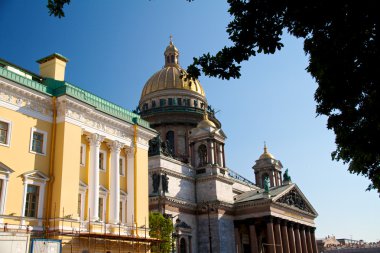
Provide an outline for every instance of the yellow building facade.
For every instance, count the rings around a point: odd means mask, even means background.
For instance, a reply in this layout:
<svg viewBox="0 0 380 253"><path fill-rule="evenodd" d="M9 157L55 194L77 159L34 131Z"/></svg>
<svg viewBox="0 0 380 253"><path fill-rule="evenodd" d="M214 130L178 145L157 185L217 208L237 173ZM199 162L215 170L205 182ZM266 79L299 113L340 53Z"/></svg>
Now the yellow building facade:
<svg viewBox="0 0 380 253"><path fill-rule="evenodd" d="M148 238L148 156L149 140L157 135L140 116L81 89L65 81L65 67L68 60L59 54L54 54L37 61L40 65L40 76L0 59L0 229L0 244L6 249L9 245L2 238L26 234L32 238L59 239L61 243L63 252L147 252L153 239Z"/></svg>

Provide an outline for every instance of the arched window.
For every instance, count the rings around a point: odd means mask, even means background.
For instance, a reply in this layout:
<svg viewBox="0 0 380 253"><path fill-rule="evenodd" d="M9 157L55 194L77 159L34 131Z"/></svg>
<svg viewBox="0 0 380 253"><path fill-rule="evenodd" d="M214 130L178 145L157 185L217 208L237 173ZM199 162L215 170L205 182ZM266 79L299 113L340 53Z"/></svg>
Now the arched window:
<svg viewBox="0 0 380 253"><path fill-rule="evenodd" d="M203 144L198 147L199 164L198 166L201 167L206 165L207 163L207 147Z"/></svg>
<svg viewBox="0 0 380 253"><path fill-rule="evenodd" d="M176 56L172 55L171 56L171 63L175 63L175 59L174 61L175 58L174 57Z"/></svg>
<svg viewBox="0 0 380 253"><path fill-rule="evenodd" d="M174 132L172 131L168 131L166 134L166 139L168 152L173 156L175 154L174 137Z"/></svg>
<svg viewBox="0 0 380 253"><path fill-rule="evenodd" d="M179 253L186 253L186 240L183 238L181 238L179 248Z"/></svg>

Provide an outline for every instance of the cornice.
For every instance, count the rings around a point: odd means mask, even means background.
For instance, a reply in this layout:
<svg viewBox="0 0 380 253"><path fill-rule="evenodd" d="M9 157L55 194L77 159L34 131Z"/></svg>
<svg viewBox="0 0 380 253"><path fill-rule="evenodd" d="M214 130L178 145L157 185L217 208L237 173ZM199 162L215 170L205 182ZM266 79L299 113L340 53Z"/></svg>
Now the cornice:
<svg viewBox="0 0 380 253"><path fill-rule="evenodd" d="M92 133L96 133L100 135L105 136L107 139L120 141L128 146L131 146L133 137L133 125L129 123L116 118L106 114L98 111L93 107L81 102L74 99L68 96L64 95L57 99L57 123L62 122L67 122L71 123L80 127L85 131Z"/></svg>
<svg viewBox="0 0 380 253"><path fill-rule="evenodd" d="M50 96L41 93L22 86L9 80L0 77L0 105L11 110L20 112L29 116L46 121L52 122L52 101Z"/></svg>
<svg viewBox="0 0 380 253"><path fill-rule="evenodd" d="M233 185L234 182L229 177L225 177L218 174L218 175L213 174L213 175L204 176L200 177L196 177L196 181L199 182L201 182L213 180L217 180L228 184Z"/></svg>

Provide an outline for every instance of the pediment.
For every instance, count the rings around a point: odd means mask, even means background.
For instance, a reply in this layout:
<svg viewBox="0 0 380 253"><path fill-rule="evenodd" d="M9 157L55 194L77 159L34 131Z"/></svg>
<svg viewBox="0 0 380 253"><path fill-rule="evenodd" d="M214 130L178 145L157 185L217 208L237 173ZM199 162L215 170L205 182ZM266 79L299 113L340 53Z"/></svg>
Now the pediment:
<svg viewBox="0 0 380 253"><path fill-rule="evenodd" d="M88 186L88 185L81 180L79 180L79 188L85 190L87 190Z"/></svg>
<svg viewBox="0 0 380 253"><path fill-rule="evenodd" d="M41 181L45 182L49 180L49 177L47 175L40 171L36 170L34 170L26 172L21 175L25 181L26 179L31 180Z"/></svg>
<svg viewBox="0 0 380 253"><path fill-rule="evenodd" d="M284 206L287 206L293 209L297 209L311 214L317 216L318 214L311 204L310 203L305 196L295 184L291 187L290 187L285 191L274 198L273 201L274 202Z"/></svg>
<svg viewBox="0 0 380 253"><path fill-rule="evenodd" d="M14 170L13 170L9 167L3 163L1 161L0 164L0 173L3 174L9 175L9 174L14 172Z"/></svg>
<svg viewBox="0 0 380 253"><path fill-rule="evenodd" d="M99 192L102 193L107 194L109 191L107 188L102 185L99 185Z"/></svg>

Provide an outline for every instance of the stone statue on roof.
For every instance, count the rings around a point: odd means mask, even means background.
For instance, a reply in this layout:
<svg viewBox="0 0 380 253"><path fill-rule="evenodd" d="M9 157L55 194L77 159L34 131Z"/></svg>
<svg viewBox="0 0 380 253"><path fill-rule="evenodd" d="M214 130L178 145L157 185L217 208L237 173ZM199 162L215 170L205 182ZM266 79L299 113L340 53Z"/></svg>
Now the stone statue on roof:
<svg viewBox="0 0 380 253"><path fill-rule="evenodd" d="M263 192L269 193L270 181L268 176L266 176L264 180L264 189L265 191Z"/></svg>
<svg viewBox="0 0 380 253"><path fill-rule="evenodd" d="M288 173L288 169L286 169L284 174L283 177L283 181L286 182L286 181L291 182L291 178Z"/></svg>

